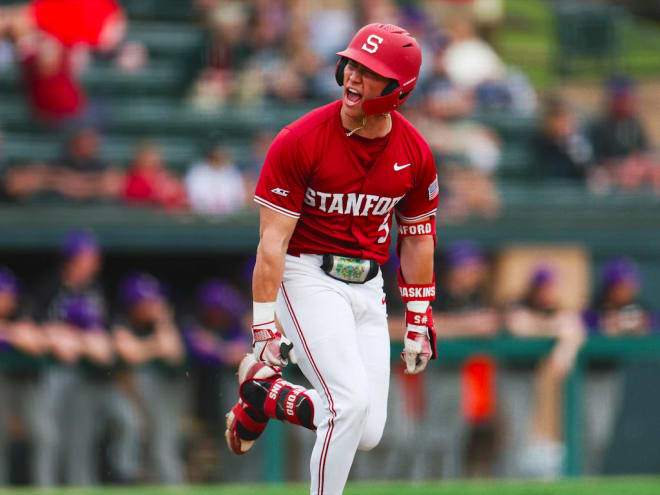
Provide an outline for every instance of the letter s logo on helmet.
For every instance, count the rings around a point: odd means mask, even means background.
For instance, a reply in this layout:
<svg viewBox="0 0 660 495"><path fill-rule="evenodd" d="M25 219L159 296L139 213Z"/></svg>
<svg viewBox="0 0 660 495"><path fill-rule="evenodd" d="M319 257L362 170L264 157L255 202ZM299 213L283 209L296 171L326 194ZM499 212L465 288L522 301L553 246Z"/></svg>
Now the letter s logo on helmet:
<svg viewBox="0 0 660 495"><path fill-rule="evenodd" d="M413 90L417 82L422 59L420 47L414 37L400 27L390 24L369 24L360 29L353 38L347 48L336 54L341 57L337 64L335 75L338 85L343 86L344 70L349 59L361 64L376 73L391 80L380 97L366 99L361 106L366 116L388 113L400 107L405 101Z"/></svg>
<svg viewBox="0 0 660 495"><path fill-rule="evenodd" d="M383 38L374 34L370 34L367 40L360 48L372 54L378 50L379 45L383 43Z"/></svg>

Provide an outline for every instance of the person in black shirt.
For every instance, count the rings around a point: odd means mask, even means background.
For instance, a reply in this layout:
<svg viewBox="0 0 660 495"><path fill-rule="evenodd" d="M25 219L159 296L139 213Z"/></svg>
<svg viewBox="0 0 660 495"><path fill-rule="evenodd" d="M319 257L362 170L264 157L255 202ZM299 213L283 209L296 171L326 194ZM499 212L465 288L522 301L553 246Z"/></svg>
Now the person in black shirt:
<svg viewBox="0 0 660 495"><path fill-rule="evenodd" d="M603 269L601 285L600 289L589 309L585 314L585 323L590 334L600 334L608 336L631 335L645 335L658 329L658 314L639 295L641 287L641 278L637 266L626 258L614 258L607 261Z"/></svg>
<svg viewBox="0 0 660 495"><path fill-rule="evenodd" d="M605 186L616 186L626 189L633 189L647 186L651 186L656 192L660 191L660 163L653 155L644 125L640 117L637 102L637 97L633 81L624 76L614 76L607 81L606 88L605 114L595 122L591 133L599 175L598 180Z"/></svg>
<svg viewBox="0 0 660 495"><path fill-rule="evenodd" d="M23 422L32 444L33 449L38 449L48 442L47 433L41 427L39 411L41 407L39 389L40 369L42 358L48 349L48 343L43 334L26 313L20 297L17 279L9 269L3 266L0 269L0 486L8 483L10 428L10 418L16 414Z"/></svg>
<svg viewBox="0 0 660 495"><path fill-rule="evenodd" d="M458 241L448 248L445 259L446 265L446 272L438 288L438 293L434 307L434 320L437 324L439 337L493 336L497 332L499 324L499 314L488 302L485 286L487 271L483 254L477 246L468 241Z"/></svg>
<svg viewBox="0 0 660 495"><path fill-rule="evenodd" d="M132 382L136 394L135 399L144 409L151 432L149 445L157 480L163 483L178 484L183 482L183 471L179 441L179 425L184 403L184 392L182 374L185 357L185 349L174 319L173 311L168 302L160 282L148 273L138 273L124 278L120 287L121 313L117 315L112 331L116 349L126 379Z"/></svg>
<svg viewBox="0 0 660 495"><path fill-rule="evenodd" d="M588 170L593 161L593 150L590 142L580 129L573 112L567 103L556 97L547 99L542 125L533 138L533 144L535 155L536 172L540 178L555 179L569 179L584 180Z"/></svg>
<svg viewBox="0 0 660 495"><path fill-rule="evenodd" d="M486 286L488 272L484 254L474 243L467 241L458 241L449 246L445 254L445 272L439 284L433 315L439 338L474 337L494 337L499 328L500 320L499 312L488 301ZM498 440L494 404L493 376L496 371L491 359L486 356L470 356L461 366L461 392L464 399L462 415L468 429L462 454L465 474L470 477L481 477L493 474ZM468 402L472 406L465 406Z"/></svg>
<svg viewBox="0 0 660 495"><path fill-rule="evenodd" d="M82 127L72 132L66 141L62 156L52 165L50 175L53 189L62 196L70 200L85 201L94 201L112 199L118 196L122 182L121 175L100 158L100 153L102 137L97 130L91 127Z"/></svg>

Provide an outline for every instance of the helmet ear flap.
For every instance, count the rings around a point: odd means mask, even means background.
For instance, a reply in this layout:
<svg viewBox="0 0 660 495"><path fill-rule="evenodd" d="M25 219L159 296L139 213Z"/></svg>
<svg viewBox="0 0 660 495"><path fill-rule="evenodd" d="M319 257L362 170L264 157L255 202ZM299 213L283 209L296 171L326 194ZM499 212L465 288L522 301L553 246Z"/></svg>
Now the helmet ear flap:
<svg viewBox="0 0 660 495"><path fill-rule="evenodd" d="M385 96L390 94L396 90L399 86L399 84L397 80L393 79L392 78L384 89L381 94L381 96Z"/></svg>
<svg viewBox="0 0 660 495"><path fill-rule="evenodd" d="M335 76L336 81L339 86L343 86L344 71L349 59L345 57L341 57L337 63L336 67Z"/></svg>

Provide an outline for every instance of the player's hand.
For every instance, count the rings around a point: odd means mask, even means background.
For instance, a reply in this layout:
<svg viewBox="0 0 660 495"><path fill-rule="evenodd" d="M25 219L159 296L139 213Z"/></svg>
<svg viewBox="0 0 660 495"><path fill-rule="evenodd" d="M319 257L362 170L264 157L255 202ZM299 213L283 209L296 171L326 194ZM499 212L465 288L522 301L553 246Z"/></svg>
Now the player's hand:
<svg viewBox="0 0 660 495"><path fill-rule="evenodd" d="M404 340L404 349L402 353L402 357L406 365L405 374L416 374L421 372L426 368L428 361L435 358L435 331L433 326L432 311L430 305L425 313L418 313L408 310L406 312L406 334Z"/></svg>
<svg viewBox="0 0 660 495"><path fill-rule="evenodd" d="M425 369L431 357L431 350L429 338L426 333L420 333L416 331L407 330L404 340L404 349L402 353L402 357L406 365L405 374L415 374L419 373Z"/></svg>
<svg viewBox="0 0 660 495"><path fill-rule="evenodd" d="M293 363L296 362L292 343L278 331L274 321L252 326L253 332L253 353L258 361L273 367L282 367L287 366L290 358Z"/></svg>

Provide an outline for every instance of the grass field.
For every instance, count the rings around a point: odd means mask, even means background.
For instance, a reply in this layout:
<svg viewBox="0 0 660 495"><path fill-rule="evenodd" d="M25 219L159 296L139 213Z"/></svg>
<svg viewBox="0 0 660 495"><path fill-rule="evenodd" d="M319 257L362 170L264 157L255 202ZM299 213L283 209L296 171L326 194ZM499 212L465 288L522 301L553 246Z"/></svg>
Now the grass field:
<svg viewBox="0 0 660 495"><path fill-rule="evenodd" d="M345 491L345 495L402 495L413 494L436 495L656 495L660 494L660 477L649 477L645 478L606 478L569 480L553 482L503 481L458 482L438 482L417 484L395 483L353 483ZM59 489L49 490L21 489L0 489L0 495L45 495L179 495L305 495L309 493L306 485L224 485L177 488L152 487Z"/></svg>

